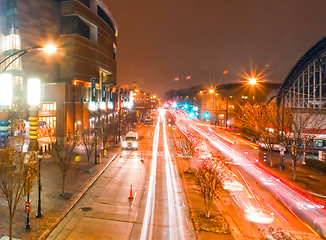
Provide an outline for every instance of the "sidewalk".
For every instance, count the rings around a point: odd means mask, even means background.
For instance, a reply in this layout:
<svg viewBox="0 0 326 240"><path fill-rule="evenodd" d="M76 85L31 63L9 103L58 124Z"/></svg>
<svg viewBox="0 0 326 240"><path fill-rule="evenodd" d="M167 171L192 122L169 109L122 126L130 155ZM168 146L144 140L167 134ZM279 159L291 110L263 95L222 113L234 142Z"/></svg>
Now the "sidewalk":
<svg viewBox="0 0 326 240"><path fill-rule="evenodd" d="M24 206L24 201L18 204L14 220L13 233L13 237L20 239L45 239L46 237L77 201L108 165L117 155L120 149L119 147L111 147L106 149L108 150L108 156L103 158L100 164L94 165L94 155L90 161L90 168L94 171L88 171L86 152L81 148L78 149L78 153L81 158L79 169L77 169L74 162L67 174L65 188L65 192L72 194L71 199L60 199L58 198L61 193L61 189L62 177L60 169L55 164L51 158L43 159L41 163L41 181L42 187L41 198L43 218L36 218L38 203L38 184L36 183L30 196L31 202L31 208L30 221L31 229L27 230L25 229L26 217ZM7 235L9 231L9 222L7 202L1 199L0 204L1 217L0 215L0 238ZM52 149L46 153L51 154Z"/></svg>

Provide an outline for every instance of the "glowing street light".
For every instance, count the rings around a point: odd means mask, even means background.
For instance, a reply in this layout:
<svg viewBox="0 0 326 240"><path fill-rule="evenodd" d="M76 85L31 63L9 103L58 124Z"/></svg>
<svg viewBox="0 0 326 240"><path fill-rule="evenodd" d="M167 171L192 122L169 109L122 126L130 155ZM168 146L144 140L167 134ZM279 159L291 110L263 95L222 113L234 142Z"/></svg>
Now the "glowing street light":
<svg viewBox="0 0 326 240"><path fill-rule="evenodd" d="M255 85L257 83L257 79L255 78L250 78L248 79L249 81L250 86L251 85Z"/></svg>
<svg viewBox="0 0 326 240"><path fill-rule="evenodd" d="M42 49L39 50L44 50L46 53L51 54L55 53L57 50L56 46L52 45L48 45L46 46Z"/></svg>
<svg viewBox="0 0 326 240"><path fill-rule="evenodd" d="M33 50L37 50L44 51L49 54L52 54L57 51L57 48L53 45L48 45L44 46L38 46L27 48L17 51L3 59L0 63L0 65L7 61L9 59L13 57L15 57L3 68L2 72L6 71L7 68L15 61L22 56L28 52Z"/></svg>
<svg viewBox="0 0 326 240"><path fill-rule="evenodd" d="M212 93L210 94L214 93L214 89L210 88L212 89L209 89L209 93Z"/></svg>

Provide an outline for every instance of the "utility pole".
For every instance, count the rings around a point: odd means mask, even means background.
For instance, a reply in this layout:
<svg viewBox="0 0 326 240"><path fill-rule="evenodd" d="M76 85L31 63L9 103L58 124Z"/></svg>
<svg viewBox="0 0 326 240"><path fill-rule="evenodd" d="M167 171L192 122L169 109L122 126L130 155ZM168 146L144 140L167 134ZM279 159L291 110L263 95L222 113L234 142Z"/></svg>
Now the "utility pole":
<svg viewBox="0 0 326 240"><path fill-rule="evenodd" d="M118 128L118 139L120 142L121 134L121 122L122 106L121 102L122 100L122 95L123 89L121 88L119 93L118 94L119 110Z"/></svg>
<svg viewBox="0 0 326 240"><path fill-rule="evenodd" d="M281 127L281 140L283 144L284 125L284 114L285 116L284 112L285 104L284 95L284 91L282 88L281 92L282 90L282 112ZM280 170L285 170L284 161L284 154L285 153L281 154L281 157Z"/></svg>
<svg viewBox="0 0 326 240"><path fill-rule="evenodd" d="M226 99L226 119L225 117L226 121L225 119L226 131L228 127L228 108L229 102L228 102L229 100L229 96L227 96Z"/></svg>

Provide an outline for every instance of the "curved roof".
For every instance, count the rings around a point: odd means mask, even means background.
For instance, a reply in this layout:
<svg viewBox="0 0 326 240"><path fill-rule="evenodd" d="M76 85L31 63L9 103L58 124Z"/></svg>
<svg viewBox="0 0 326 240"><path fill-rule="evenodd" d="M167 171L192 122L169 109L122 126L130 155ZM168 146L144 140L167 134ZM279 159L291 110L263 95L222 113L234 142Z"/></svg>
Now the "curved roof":
<svg viewBox="0 0 326 240"><path fill-rule="evenodd" d="M307 66L321 55L322 53L326 52L326 37L325 37L319 41L305 53L302 57L295 65L290 72L281 86L280 90L277 97L280 99L282 94L282 91L286 90L293 85L293 84L296 80L302 73Z"/></svg>

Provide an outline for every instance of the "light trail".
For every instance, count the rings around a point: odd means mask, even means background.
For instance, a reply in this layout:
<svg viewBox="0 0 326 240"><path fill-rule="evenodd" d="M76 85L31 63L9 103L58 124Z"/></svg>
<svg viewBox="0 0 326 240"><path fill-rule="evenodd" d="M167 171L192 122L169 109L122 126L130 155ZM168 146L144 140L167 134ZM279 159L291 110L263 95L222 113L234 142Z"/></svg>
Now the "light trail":
<svg viewBox="0 0 326 240"><path fill-rule="evenodd" d="M185 239L184 229L183 224L185 222L184 217L181 211L181 204L182 200L178 196L178 192L181 192L180 186L179 186L177 177L174 166L172 163L168 145L167 136L166 124L164 119L163 125L164 143L165 156L166 164L165 163L166 179L168 196L169 218L169 240L175 239L179 239L181 240Z"/></svg>
<svg viewBox="0 0 326 240"><path fill-rule="evenodd" d="M151 173L149 182L148 187L148 191L146 203L146 206L141 234L140 240L152 239L153 222L154 220L155 198L155 188L157 160L157 156L159 139L160 124L160 120L158 120L156 126L154 136L153 147L152 162Z"/></svg>
<svg viewBox="0 0 326 240"><path fill-rule="evenodd" d="M152 164L148 188L145 211L142 229L140 239L143 240L152 239L155 209L155 192L157 164L158 147L159 143L160 135L160 126L162 123L163 129L163 133L165 160L165 169L167 193L168 217L168 223L169 238L170 240L177 239L184 240L186 235L185 234L185 230L188 227L184 224L186 221L184 215L181 209L183 205L181 193L181 188L179 184L178 178L178 174L172 162L168 144L167 133L165 118L164 113L165 115L165 110L160 110L160 113L155 130L153 144L153 149Z"/></svg>
<svg viewBox="0 0 326 240"><path fill-rule="evenodd" d="M249 174L264 185L281 200L288 209L294 213L294 215L299 217L308 223L311 227L320 233L325 229L326 214L322 204L318 203L296 189L282 181L277 177L269 173L258 164L255 164L254 160L249 157L245 157L226 143L225 140L211 132L202 128L196 126L192 126L193 129L206 138L207 138L212 145L226 156L245 170Z"/></svg>
<svg viewBox="0 0 326 240"><path fill-rule="evenodd" d="M317 239L316 231L320 235L326 236L326 214L324 205L318 202L314 199L306 192L290 183L288 180L284 179L257 162L255 158L245 155L234 148L234 143L228 139L230 138L217 133L207 126L196 121L191 121L185 117L185 115L179 112L175 111L171 114L176 118L175 122L183 134L190 138L194 135L193 131L209 141L212 146L222 152L226 157L230 159L233 164L238 166L241 168L268 190L288 208L298 220L305 224L312 232L307 233L310 239ZM240 204L244 205L247 203L240 203L246 199L240 198L238 199Z"/></svg>

